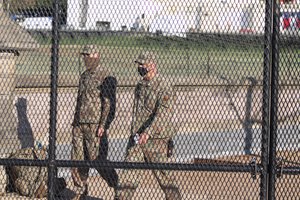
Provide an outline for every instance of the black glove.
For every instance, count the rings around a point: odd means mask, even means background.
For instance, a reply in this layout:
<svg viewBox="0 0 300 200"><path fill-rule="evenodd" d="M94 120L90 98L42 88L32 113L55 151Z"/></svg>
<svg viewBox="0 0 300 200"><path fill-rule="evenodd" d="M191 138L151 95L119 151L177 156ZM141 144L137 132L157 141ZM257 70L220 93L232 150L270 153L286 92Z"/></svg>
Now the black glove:
<svg viewBox="0 0 300 200"><path fill-rule="evenodd" d="M167 148L167 157L170 158L173 154L174 146L174 142L172 138L171 137L168 141Z"/></svg>

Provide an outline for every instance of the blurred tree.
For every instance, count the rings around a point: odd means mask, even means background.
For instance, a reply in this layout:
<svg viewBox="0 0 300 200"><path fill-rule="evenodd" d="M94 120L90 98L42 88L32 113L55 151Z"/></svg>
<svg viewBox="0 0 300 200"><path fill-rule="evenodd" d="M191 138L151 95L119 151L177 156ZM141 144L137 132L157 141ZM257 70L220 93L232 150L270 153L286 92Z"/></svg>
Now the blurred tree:
<svg viewBox="0 0 300 200"><path fill-rule="evenodd" d="M36 3L35 4L36 7L52 7L53 1L54 0L35 0ZM68 0L59 0L61 1L57 1L59 2L59 6L65 8L67 7L67 4Z"/></svg>
<svg viewBox="0 0 300 200"><path fill-rule="evenodd" d="M22 9L34 6L36 0L23 0L20 4L20 1L18 0L3 0L4 8L6 10L10 12L11 13L13 13L21 9Z"/></svg>
<svg viewBox="0 0 300 200"><path fill-rule="evenodd" d="M39 7L52 7L52 0L36 0L36 5L34 6Z"/></svg>

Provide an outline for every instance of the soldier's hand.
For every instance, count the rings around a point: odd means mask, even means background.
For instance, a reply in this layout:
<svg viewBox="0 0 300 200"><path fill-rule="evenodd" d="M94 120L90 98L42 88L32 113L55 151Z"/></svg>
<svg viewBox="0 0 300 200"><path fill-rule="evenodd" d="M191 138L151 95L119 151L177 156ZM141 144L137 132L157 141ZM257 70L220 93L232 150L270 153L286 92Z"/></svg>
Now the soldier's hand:
<svg viewBox="0 0 300 200"><path fill-rule="evenodd" d="M148 139L149 139L149 135L146 133L142 133L141 135L140 133L139 142L140 146L142 144L146 144Z"/></svg>
<svg viewBox="0 0 300 200"><path fill-rule="evenodd" d="M97 135L99 138L103 136L105 130L103 129L105 128L99 127L97 133Z"/></svg>

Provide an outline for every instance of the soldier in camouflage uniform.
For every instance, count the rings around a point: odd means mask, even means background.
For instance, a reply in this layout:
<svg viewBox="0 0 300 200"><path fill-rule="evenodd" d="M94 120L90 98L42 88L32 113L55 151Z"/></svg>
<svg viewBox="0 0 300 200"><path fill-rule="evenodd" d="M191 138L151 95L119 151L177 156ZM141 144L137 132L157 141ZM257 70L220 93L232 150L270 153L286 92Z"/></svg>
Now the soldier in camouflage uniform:
<svg viewBox="0 0 300 200"><path fill-rule="evenodd" d="M80 76L79 86L73 126L72 151L71 155L73 160L106 160L108 151L107 132L108 129L115 116L116 92L116 88L117 82L115 77L111 75L109 71L100 65L100 54L95 45L86 45L81 53L83 57L86 69ZM71 172L74 183L76 195L74 199L84 199L88 192L87 187L87 183L89 168L73 168ZM97 170L110 187L116 187L118 177L115 169L108 169L100 168L95 170Z"/></svg>
<svg viewBox="0 0 300 200"><path fill-rule="evenodd" d="M6 166L5 169L7 177L7 182L6 189L6 193L15 192L22 196L26 196L32 198L42 198L47 196L48 190L48 184L47 186L48 178L47 167L35 166ZM31 147L20 149L10 154L9 158L14 159L26 159L39 160L43 160L47 159L47 150L41 146L38 146L38 148ZM59 196L62 191L66 188L66 183L64 178L55 178L54 189L55 195Z"/></svg>
<svg viewBox="0 0 300 200"><path fill-rule="evenodd" d="M172 122L173 111L172 108L174 99L174 95L170 83L165 81L157 72L156 64L153 52L145 52L140 54L137 60L135 61L138 65L138 71L142 78L136 85L134 96L133 117L131 125L131 134L127 148L125 161L130 162L146 162L150 163L165 162L168 160L168 145L175 132ZM119 181L118 186L115 191L115 199L117 200L132 199L135 191L138 187L142 171L140 170L124 170L119 172ZM152 170L153 173L165 195L167 200L181 199L181 195L178 188L169 175L168 171L162 170Z"/></svg>

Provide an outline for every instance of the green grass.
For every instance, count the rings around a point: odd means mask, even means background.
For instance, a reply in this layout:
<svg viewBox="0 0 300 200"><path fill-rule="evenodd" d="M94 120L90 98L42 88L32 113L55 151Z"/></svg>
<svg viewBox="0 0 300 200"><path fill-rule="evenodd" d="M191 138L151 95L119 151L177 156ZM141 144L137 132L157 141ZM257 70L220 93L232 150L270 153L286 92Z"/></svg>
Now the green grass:
<svg viewBox="0 0 300 200"><path fill-rule="evenodd" d="M80 48L85 44L97 44L102 52L102 64L113 71L122 83L126 84L129 79L137 78L136 67L134 60L142 50L150 50L156 53L159 66L159 70L161 74L173 78L178 81L182 80L188 84L194 84L201 83L201 80L214 77L225 76L237 81L241 80L247 76L252 76L259 80L263 80L263 44L241 44L230 42L216 40L212 41L178 38L174 37L126 36L111 36L99 37L81 37L73 39L69 37L61 38L60 42L59 57L59 65L58 69L60 74L69 75L76 75L83 71L83 64L79 57ZM37 75L42 74L50 74L51 66L51 44L49 39L36 38L41 43L41 48L37 51L27 52L22 54L17 61L17 74ZM282 48L280 52L280 72L282 80L290 78L291 74L299 73L299 48L291 46Z"/></svg>

